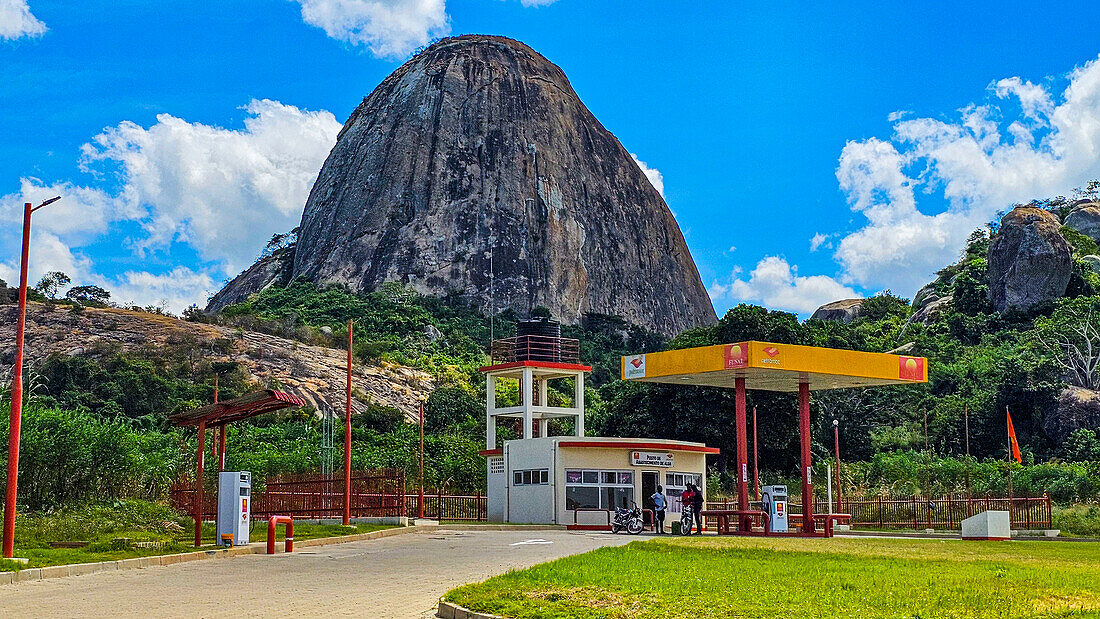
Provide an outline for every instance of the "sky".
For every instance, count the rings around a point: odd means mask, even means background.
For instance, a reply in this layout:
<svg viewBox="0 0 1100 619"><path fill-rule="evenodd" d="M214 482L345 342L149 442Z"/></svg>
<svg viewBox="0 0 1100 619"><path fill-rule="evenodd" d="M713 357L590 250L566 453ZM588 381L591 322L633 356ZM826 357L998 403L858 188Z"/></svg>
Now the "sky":
<svg viewBox="0 0 1100 619"><path fill-rule="evenodd" d="M364 97L418 48L442 36L472 33L497 34L523 40L563 69L583 102L635 157L675 214L718 314L744 301L807 316L822 303L890 291L908 297L959 256L968 235L1016 203L1064 194L1100 177L1100 3L1082 2L759 2L692 3L598 0L223 0L218 2L0 0L0 279L17 283L22 202L64 197L33 216L31 279L59 269L79 284L102 285L118 303L159 306L177 312L206 298L255 260L271 236L298 226L306 196L344 121Z"/></svg>

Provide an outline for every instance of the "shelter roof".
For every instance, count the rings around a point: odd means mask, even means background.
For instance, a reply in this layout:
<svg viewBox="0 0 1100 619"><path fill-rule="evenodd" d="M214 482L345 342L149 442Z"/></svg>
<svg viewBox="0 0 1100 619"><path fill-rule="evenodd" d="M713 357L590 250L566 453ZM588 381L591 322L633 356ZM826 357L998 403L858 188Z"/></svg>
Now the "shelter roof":
<svg viewBox="0 0 1100 619"><path fill-rule="evenodd" d="M209 425L222 425L290 407L305 406L305 401L298 396L280 391L268 389L250 393L240 397L177 413L170 416L167 421L178 426L197 426L201 421Z"/></svg>

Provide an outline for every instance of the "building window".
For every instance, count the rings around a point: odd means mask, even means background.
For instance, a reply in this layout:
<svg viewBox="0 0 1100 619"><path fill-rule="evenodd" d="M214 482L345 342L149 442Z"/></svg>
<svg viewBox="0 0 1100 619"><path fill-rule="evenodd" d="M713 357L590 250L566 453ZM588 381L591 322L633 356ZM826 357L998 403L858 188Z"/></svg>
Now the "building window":
<svg viewBox="0 0 1100 619"><path fill-rule="evenodd" d="M702 478L700 474L666 472L665 494L669 512L679 513L681 510L680 496L686 489L687 484L691 483L697 487L701 488L702 484Z"/></svg>
<svg viewBox="0 0 1100 619"><path fill-rule="evenodd" d="M527 470L518 470L513 472L513 486L532 485L547 485L549 481L548 469L531 469Z"/></svg>
<svg viewBox="0 0 1100 619"><path fill-rule="evenodd" d="M592 508L605 509L613 509L617 507L629 507L634 499L634 471L566 470L566 509Z"/></svg>

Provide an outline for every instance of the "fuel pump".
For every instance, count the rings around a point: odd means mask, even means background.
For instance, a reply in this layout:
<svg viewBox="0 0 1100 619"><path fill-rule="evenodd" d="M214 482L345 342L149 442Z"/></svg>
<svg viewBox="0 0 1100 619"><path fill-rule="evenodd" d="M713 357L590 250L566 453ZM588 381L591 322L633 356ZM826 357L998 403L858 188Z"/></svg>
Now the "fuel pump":
<svg viewBox="0 0 1100 619"><path fill-rule="evenodd" d="M251 475L249 471L227 472L219 472L218 495L217 530L216 542L219 546L248 545L250 524L251 496Z"/></svg>
<svg viewBox="0 0 1100 619"><path fill-rule="evenodd" d="M787 487L784 485L773 485L771 486L764 486L761 490L761 497L764 510L768 513L770 522L770 530L773 532L788 532L788 500Z"/></svg>

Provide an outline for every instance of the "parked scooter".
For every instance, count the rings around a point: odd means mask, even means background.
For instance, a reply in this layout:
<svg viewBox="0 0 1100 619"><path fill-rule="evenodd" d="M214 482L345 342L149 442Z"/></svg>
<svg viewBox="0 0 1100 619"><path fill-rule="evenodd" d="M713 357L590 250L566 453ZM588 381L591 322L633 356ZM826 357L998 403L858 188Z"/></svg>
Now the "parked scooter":
<svg viewBox="0 0 1100 619"><path fill-rule="evenodd" d="M619 507L616 508L616 514L611 524L612 532L617 533L625 529L630 535L638 535L643 529L643 523L641 511L637 504L632 502L632 508L628 509Z"/></svg>

